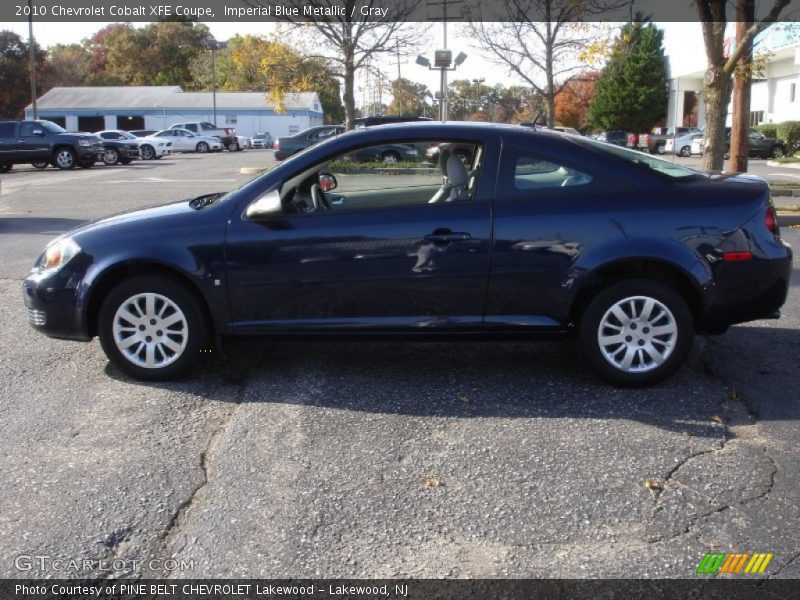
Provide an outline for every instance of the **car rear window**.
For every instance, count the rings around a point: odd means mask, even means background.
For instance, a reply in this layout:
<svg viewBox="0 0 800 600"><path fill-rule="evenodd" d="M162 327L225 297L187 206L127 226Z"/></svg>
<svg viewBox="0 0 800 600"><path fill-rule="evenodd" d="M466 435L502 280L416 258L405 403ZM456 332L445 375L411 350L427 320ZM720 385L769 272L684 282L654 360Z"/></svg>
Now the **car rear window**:
<svg viewBox="0 0 800 600"><path fill-rule="evenodd" d="M677 180L687 179L703 175L700 172L678 164L637 151L611 145L585 138L575 139L575 143L587 146L594 150L613 155L617 158L622 159L639 169L648 171L655 174Z"/></svg>

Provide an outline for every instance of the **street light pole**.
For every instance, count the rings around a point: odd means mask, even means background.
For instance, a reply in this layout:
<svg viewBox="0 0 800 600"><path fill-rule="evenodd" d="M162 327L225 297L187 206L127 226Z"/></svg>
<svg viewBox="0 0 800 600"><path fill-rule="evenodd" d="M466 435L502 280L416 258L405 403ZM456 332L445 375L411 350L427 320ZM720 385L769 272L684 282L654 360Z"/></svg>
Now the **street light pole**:
<svg viewBox="0 0 800 600"><path fill-rule="evenodd" d="M215 66L216 58L216 44L211 46L212 62L212 82L213 124L216 129L217 126L217 119L216 96L216 70Z"/></svg>
<svg viewBox="0 0 800 600"><path fill-rule="evenodd" d="M29 57L30 79L30 87L32 102L32 116L35 121L38 117L37 102L36 72L35 55L33 31L33 18L34 10L32 4L32 0L28 0L29 16Z"/></svg>

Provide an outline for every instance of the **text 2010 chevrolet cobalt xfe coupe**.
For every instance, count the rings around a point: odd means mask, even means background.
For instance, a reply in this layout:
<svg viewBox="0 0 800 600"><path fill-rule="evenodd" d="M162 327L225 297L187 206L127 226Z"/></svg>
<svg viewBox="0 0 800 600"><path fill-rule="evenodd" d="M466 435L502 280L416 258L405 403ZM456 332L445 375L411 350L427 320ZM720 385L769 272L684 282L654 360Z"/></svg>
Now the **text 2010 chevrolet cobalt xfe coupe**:
<svg viewBox="0 0 800 600"><path fill-rule="evenodd" d="M648 385L673 374L687 356L695 333L723 333L730 324L775 316L787 297L792 251L781 239L767 184L754 177L706 175L644 154L582 138L517 127L475 124L414 123L362 129L317 144L239 189L111 217L69 232L48 246L23 285L30 325L53 337L88 341L97 335L110 360L125 373L141 379L165 379L184 373L216 336L360 335L456 336L573 335L586 363L603 378L620 385ZM419 159L390 165L362 164L353 157L372 148L396 144L415 146ZM425 161L426 150L434 144L440 149L438 166Z"/></svg>

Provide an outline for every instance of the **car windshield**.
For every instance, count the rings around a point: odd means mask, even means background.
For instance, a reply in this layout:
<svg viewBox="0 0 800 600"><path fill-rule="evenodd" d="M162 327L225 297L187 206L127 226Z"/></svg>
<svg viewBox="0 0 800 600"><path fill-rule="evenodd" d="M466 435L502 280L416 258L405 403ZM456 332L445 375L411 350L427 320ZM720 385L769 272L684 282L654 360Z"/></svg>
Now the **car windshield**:
<svg viewBox="0 0 800 600"><path fill-rule="evenodd" d="M585 138L577 138L574 143L581 144L625 160L638 168L663 176L678 180L704 175L700 172L672 162L639 152Z"/></svg>
<svg viewBox="0 0 800 600"><path fill-rule="evenodd" d="M48 121L41 121L40 124L42 128L50 133L66 133L66 130L60 126L52 122Z"/></svg>
<svg viewBox="0 0 800 600"><path fill-rule="evenodd" d="M126 131L119 131L118 134L127 139L136 139L136 136L133 135Z"/></svg>

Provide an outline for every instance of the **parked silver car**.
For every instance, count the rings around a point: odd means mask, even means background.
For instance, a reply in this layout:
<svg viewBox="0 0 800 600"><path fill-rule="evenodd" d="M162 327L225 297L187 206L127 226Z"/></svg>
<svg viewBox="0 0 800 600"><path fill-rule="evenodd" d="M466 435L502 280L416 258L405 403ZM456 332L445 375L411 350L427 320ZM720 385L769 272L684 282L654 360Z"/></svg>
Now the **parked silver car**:
<svg viewBox="0 0 800 600"><path fill-rule="evenodd" d="M182 129L167 129L157 133L152 137L168 140L172 142L172 150L175 152L191 152L206 153L210 151L221 151L224 147L222 141L216 137L195 134L190 131Z"/></svg>
<svg viewBox="0 0 800 600"><path fill-rule="evenodd" d="M273 147L273 140L271 134L268 132L257 132L252 139L252 147L255 148L264 148L264 149Z"/></svg>

